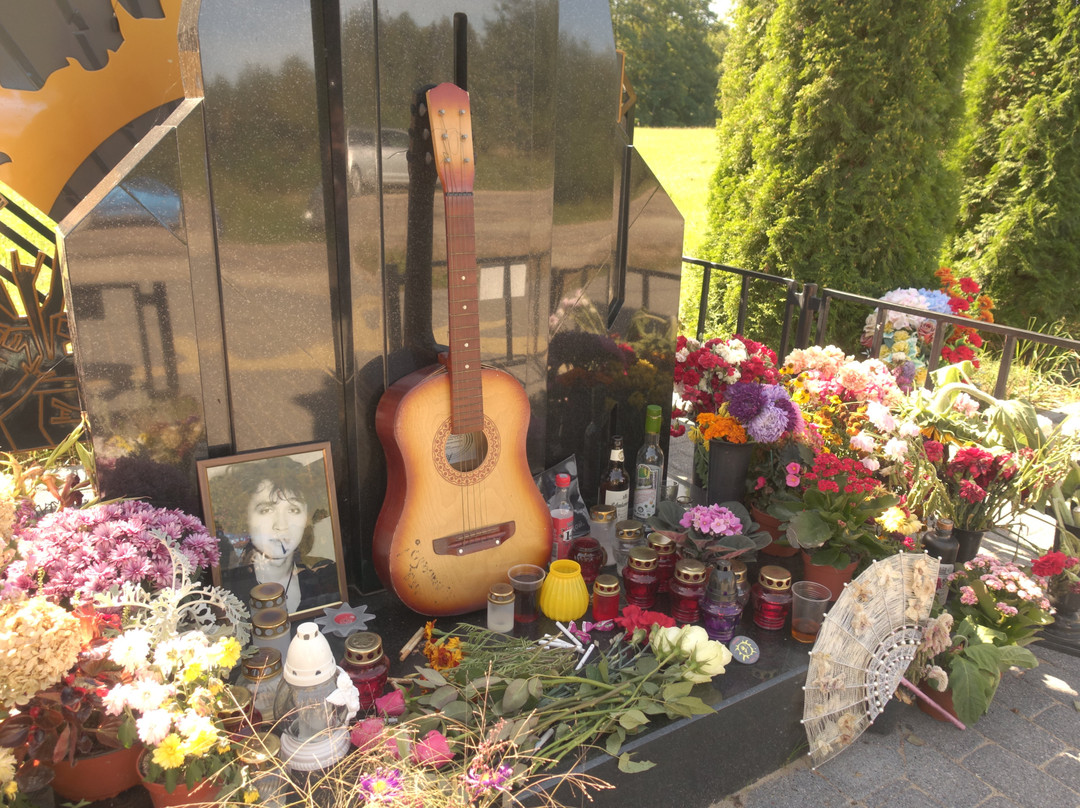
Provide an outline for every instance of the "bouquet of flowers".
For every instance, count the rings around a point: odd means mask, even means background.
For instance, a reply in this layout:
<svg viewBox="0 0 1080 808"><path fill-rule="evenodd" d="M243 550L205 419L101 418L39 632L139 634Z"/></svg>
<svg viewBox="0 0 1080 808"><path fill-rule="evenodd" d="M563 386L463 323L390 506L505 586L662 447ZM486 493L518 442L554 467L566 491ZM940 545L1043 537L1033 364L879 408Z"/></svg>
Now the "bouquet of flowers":
<svg viewBox="0 0 1080 808"><path fill-rule="evenodd" d="M198 630L188 631L156 643L150 632L134 626L113 639L109 657L132 677L132 681L114 687L104 698L106 710L111 716L123 716L122 738L131 743L136 737L147 749L144 776L151 782L162 782L170 794L182 780L190 788L205 779L240 780L235 753L219 713L238 708L225 686L226 677L239 661L241 645L233 636L212 640Z"/></svg>
<svg viewBox="0 0 1080 808"><path fill-rule="evenodd" d="M990 297L982 293L980 285L970 277L956 278L948 267L942 267L935 273L942 284L942 290L948 297L949 310L954 314L986 322L993 322L993 303ZM941 352L942 358L949 364L965 361L971 361L975 368L979 368L979 361L975 352L982 347L983 342L981 337L975 329L967 326L954 326L945 340Z"/></svg>
<svg viewBox="0 0 1080 808"><path fill-rule="evenodd" d="M836 454L848 454L848 436L859 431L866 420L866 409L871 403L887 407L897 405L904 395L895 378L887 366L878 359L856 360L834 346L804 348L789 353L782 370L782 378L794 403L805 415L808 442L818 451L826 450Z"/></svg>
<svg viewBox="0 0 1080 808"><path fill-rule="evenodd" d="M67 604L80 600L92 600L95 594L125 583L151 588L171 587L173 580L173 565L163 536L174 543L196 569L207 569L219 560L218 542L210 536L199 519L177 510L160 509L141 501L123 501L97 505L84 509L66 508L45 516L32 527L24 529L17 536L20 559L12 562L3 575L3 597L9 597L19 592L44 595L58 603Z"/></svg>
<svg viewBox="0 0 1080 808"><path fill-rule="evenodd" d="M767 512L786 524L786 537L790 544L811 553L811 563L843 569L853 561L862 561L868 558L883 558L893 553L893 549L880 539L874 521L889 508L898 504L899 498L886 490L859 461L825 452L815 458L812 468L802 474L798 487L774 496Z"/></svg>
<svg viewBox="0 0 1080 808"><path fill-rule="evenodd" d="M1059 598L1070 593L1080 593L1080 559L1060 551L1050 551L1032 561L1031 570L1032 574L1040 580L1046 592L1055 598Z"/></svg>
<svg viewBox="0 0 1080 808"><path fill-rule="evenodd" d="M700 413L716 413L725 401L727 392L734 384L741 382L754 382L766 385L776 384L779 378L776 354L765 345L737 336L726 339L713 338L703 343L680 335L676 342L675 391L680 400L680 405L672 414L692 418Z"/></svg>

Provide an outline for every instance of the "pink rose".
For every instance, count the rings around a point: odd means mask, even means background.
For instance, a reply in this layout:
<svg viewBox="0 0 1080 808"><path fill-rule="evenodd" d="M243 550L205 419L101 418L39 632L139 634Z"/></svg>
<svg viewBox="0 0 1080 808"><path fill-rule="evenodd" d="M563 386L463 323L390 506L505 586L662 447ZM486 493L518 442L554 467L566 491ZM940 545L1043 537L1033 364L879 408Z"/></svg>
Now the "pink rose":
<svg viewBox="0 0 1080 808"><path fill-rule="evenodd" d="M395 689L390 692L376 699L374 705L377 713L382 716L387 717L394 717L401 716L405 711L405 700L402 691Z"/></svg>
<svg viewBox="0 0 1080 808"><path fill-rule="evenodd" d="M384 722L378 718L369 718L363 720L353 727L350 735L350 739L353 745L361 749L366 749L379 739L383 732L384 728Z"/></svg>
<svg viewBox="0 0 1080 808"><path fill-rule="evenodd" d="M430 765L438 769L453 759L454 755L450 750L446 737L436 730L430 730L424 738L412 746L412 760L419 765Z"/></svg>

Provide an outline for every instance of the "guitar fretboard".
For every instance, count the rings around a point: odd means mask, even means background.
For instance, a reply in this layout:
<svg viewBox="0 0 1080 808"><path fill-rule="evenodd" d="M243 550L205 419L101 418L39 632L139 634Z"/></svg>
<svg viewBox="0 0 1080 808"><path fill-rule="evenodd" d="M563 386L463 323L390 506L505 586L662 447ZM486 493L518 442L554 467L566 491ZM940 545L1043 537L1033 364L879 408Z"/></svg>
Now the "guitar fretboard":
<svg viewBox="0 0 1080 808"><path fill-rule="evenodd" d="M480 366L478 271L475 258L474 206L472 192L449 192L444 194L447 246L449 325L449 366L451 389L451 433L462 434L482 430L484 421Z"/></svg>

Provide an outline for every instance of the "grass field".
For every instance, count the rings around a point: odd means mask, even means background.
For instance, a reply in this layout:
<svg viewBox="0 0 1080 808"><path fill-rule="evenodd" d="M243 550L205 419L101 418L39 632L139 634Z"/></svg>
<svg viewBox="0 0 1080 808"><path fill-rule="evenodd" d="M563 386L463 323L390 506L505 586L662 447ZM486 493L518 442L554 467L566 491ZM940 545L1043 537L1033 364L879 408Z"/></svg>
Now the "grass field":
<svg viewBox="0 0 1080 808"><path fill-rule="evenodd" d="M709 184L717 162L716 130L710 127L692 128L660 128L636 127L634 133L634 144L663 186L685 219L684 254L697 256L707 237L707 204Z"/></svg>

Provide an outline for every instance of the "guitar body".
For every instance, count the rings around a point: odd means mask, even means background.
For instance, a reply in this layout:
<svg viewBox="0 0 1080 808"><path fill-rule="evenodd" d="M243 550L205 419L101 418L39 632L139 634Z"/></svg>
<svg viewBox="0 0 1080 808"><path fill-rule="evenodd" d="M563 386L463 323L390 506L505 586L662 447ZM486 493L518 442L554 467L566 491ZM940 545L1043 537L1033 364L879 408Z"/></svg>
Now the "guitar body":
<svg viewBox="0 0 1080 808"><path fill-rule="evenodd" d="M440 365L418 370L393 384L382 397L376 410L376 430L387 457L387 495L376 524L373 551L378 575L409 608L426 615L441 616L460 614L484 608L490 584L507 581L507 569L520 562L546 566L551 548L551 523L548 509L530 473L525 448L530 409L525 391L511 374L491 368L482 368L483 428L463 437L451 436L451 392L449 372Z"/></svg>

